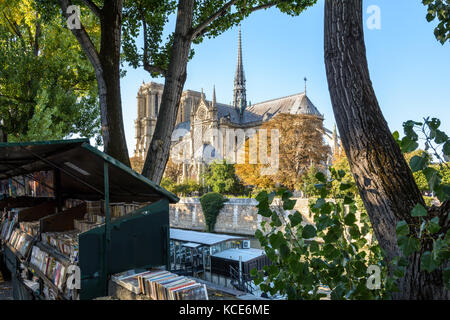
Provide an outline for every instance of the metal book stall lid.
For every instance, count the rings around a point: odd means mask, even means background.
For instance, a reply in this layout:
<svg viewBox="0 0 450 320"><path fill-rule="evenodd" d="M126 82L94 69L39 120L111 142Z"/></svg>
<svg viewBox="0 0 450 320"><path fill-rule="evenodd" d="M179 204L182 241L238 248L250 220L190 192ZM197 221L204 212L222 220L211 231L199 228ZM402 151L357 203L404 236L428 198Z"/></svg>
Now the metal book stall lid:
<svg viewBox="0 0 450 320"><path fill-rule="evenodd" d="M35 172L53 171L53 185L54 197L60 210L64 199L73 199L93 201L105 200L105 226L95 228L79 235L79 266L81 270L81 286L80 295L81 299L89 299L106 294L108 275L134 268L145 268L161 265L169 266L169 204L178 202L178 197L106 154L91 146L87 139L18 143L0 143L0 181L13 179L19 176L32 176ZM151 203L151 204L123 217L111 222L109 208L110 202L137 203ZM0 196L1 201L11 207L14 203L9 195ZM20 201L26 202L26 197L19 197Z"/></svg>

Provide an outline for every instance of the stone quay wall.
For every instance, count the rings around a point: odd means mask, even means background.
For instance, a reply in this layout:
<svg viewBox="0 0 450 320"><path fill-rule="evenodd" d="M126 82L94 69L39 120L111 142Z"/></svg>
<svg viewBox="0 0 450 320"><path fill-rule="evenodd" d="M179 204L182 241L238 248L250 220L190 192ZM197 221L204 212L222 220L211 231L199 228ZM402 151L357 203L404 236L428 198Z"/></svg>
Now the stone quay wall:
<svg viewBox="0 0 450 320"><path fill-rule="evenodd" d="M253 236L263 219L267 219L257 214L257 206L258 202L252 198L229 198L217 217L215 228L215 232L220 233L233 234L249 236ZM178 228L201 231L206 231L205 220L199 199L194 197L181 198L178 203L170 205L170 227ZM304 198L296 198L297 202L295 208L298 211L304 216L304 220L309 220L308 213L309 215L308 199ZM277 206L277 199L274 199L274 205Z"/></svg>

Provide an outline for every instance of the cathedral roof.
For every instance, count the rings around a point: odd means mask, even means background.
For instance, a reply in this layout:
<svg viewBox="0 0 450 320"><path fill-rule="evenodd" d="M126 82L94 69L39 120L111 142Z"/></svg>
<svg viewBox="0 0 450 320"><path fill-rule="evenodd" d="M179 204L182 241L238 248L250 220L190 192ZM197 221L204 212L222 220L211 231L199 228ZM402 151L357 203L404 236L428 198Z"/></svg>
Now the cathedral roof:
<svg viewBox="0 0 450 320"><path fill-rule="evenodd" d="M224 104L217 103L218 119L224 118L228 118L229 117L230 122L237 124L243 124L260 121L263 120L261 116L252 112L247 111L249 110L244 110L242 121L240 121L239 113L237 109L235 107Z"/></svg>
<svg viewBox="0 0 450 320"><path fill-rule="evenodd" d="M263 121L266 121L270 119L274 116L281 113L296 114L302 114L315 115L320 117L324 117L323 116L314 105L305 93L296 94L285 97L274 99L267 101L255 104L247 107L247 110L252 113L263 117Z"/></svg>

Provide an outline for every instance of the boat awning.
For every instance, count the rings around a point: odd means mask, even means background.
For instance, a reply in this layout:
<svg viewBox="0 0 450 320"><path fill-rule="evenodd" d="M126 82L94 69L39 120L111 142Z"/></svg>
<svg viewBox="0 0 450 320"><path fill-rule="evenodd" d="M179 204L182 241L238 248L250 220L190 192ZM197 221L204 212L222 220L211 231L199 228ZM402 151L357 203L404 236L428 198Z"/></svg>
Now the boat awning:
<svg viewBox="0 0 450 320"><path fill-rule="evenodd" d="M69 140L17 143L0 143L0 180L35 173L33 172L56 170L60 173L60 190L63 196L83 200L97 200L104 199L104 164L108 163L109 189L109 197L111 202L153 202L166 197L172 204L178 202L178 197L128 167L117 160L93 147L89 143L88 139L75 139Z"/></svg>
<svg viewBox="0 0 450 320"><path fill-rule="evenodd" d="M234 241L247 240L249 237L243 237L233 236L222 234L210 233L179 229L171 228L170 231L170 239L175 241L195 243L203 245L211 246L219 244L223 242L230 241Z"/></svg>
<svg viewBox="0 0 450 320"><path fill-rule="evenodd" d="M238 261L242 260L242 262L247 262L265 255L265 254L264 250L251 248L246 249L242 249L232 248L233 249L228 249L214 254L211 256L215 257L229 260Z"/></svg>

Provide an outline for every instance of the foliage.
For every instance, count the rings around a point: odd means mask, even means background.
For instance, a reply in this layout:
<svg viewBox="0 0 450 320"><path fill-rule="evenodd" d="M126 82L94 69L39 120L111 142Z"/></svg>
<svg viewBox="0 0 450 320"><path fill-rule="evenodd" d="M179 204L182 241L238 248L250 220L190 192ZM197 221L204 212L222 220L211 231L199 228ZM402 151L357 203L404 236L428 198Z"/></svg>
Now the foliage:
<svg viewBox="0 0 450 320"><path fill-rule="evenodd" d="M186 182L180 183L176 183L173 179L168 177L164 177L161 181L160 185L167 190L171 192L180 196L191 196L195 194L196 193L202 194L205 192L205 188L194 180L187 180Z"/></svg>
<svg viewBox="0 0 450 320"><path fill-rule="evenodd" d="M450 0L422 0L422 3L426 6L428 6L428 11L426 17L428 22L434 21L437 17L438 23L434 31L436 39L443 44L450 39Z"/></svg>
<svg viewBox="0 0 450 320"><path fill-rule="evenodd" d="M0 41L2 49L0 53L0 117L4 123L4 131L8 133L10 141L27 141L53 139L61 139L76 134L87 137L97 137L97 143L101 143L100 136L99 113L97 103L97 92L94 72L80 50L70 39L69 31L60 29L61 20L56 18L48 19L43 18L40 11L34 6L34 1L14 1L1 2L0 7Z"/></svg>
<svg viewBox="0 0 450 320"><path fill-rule="evenodd" d="M439 269L445 268L442 273L443 282L447 289L450 290L450 270L448 266L450 255L450 231L446 225L449 212L440 213L435 207L427 208L418 202L411 212L411 216L398 222L396 230L398 245L402 255L393 261L394 272L393 280L403 277L405 269L408 265L408 257L417 252L421 252L420 272L432 272ZM395 131L394 136L404 152L414 152L418 146L417 142L421 133L425 142L425 151L429 151L439 160L438 166L448 175L449 164L444 162L443 158L450 156L450 139L445 133L439 130L441 120L434 118L425 118L423 122L408 121L403 124L405 137L399 141L399 134ZM412 156L409 162L412 172L421 172L426 179L430 191L434 192L439 200L445 204L450 198L450 185L443 181L443 177L437 168L429 165L429 158L425 152L421 154Z"/></svg>
<svg viewBox="0 0 450 320"><path fill-rule="evenodd" d="M251 270L256 282L265 293L286 295L288 299L319 299L326 296L322 289L329 289L331 299L379 299L384 297L388 289L384 284L379 290L369 290L367 284L368 265L378 265L385 275L387 271L382 258L381 251L371 232L371 228L368 216L365 212L358 213L353 193L348 191L354 186L342 180L346 172L330 168L331 179L327 179L323 173L318 172L315 177L320 183L316 185L320 196L310 207L314 225L307 223L298 211L293 211L295 201L291 200L292 193L285 190L269 193L263 191L257 197L258 203L258 214L271 220L261 222L261 230L257 230L255 234L273 265L264 268L264 272ZM276 195L281 196L282 208L271 210L270 205ZM336 193L333 183L340 185ZM286 219L285 211L291 212Z"/></svg>
<svg viewBox="0 0 450 320"><path fill-rule="evenodd" d="M170 178L170 179L174 181L178 181L180 177L182 177L183 172L182 165L183 164L178 164L176 163L169 157L168 161L166 165L164 173L164 177ZM143 162L142 164L141 171L140 171L141 173L143 166Z"/></svg>
<svg viewBox="0 0 450 320"><path fill-rule="evenodd" d="M225 202L229 200L220 194L215 192L211 192L204 195L200 198L200 202L202 207L203 214L204 214L207 232L214 232L214 228L218 214L223 207Z"/></svg>
<svg viewBox="0 0 450 320"><path fill-rule="evenodd" d="M272 130L278 130L279 134L279 147L278 168L274 174L266 175L261 175L261 169L266 168L274 167L273 163L265 164L259 156L259 130L256 138L258 147L257 154L257 164L250 164L249 145L249 140L246 141L245 148L245 164L236 164L236 172L246 185L253 185L259 188L273 188L278 185L291 189L302 189L303 185L302 180L302 176L307 173L310 167L314 166L320 170L325 170L326 166L326 162L331 151L328 145L325 144L323 137L323 119L312 115L303 115L281 114L263 124L261 129L267 129L267 142L268 150L272 150ZM271 157L270 151L268 152L269 160Z"/></svg>
<svg viewBox="0 0 450 320"><path fill-rule="evenodd" d="M308 170L302 177L303 187L302 191L303 189L304 196L309 198L313 197L317 197L320 195L320 191L314 186L320 183L320 181L316 178L316 174L320 171L313 165Z"/></svg>
<svg viewBox="0 0 450 320"><path fill-rule="evenodd" d="M222 161L215 161L208 165L203 175L204 180L206 185L215 192L223 194L239 194L243 191L243 187L235 173L235 168L233 164L229 164L224 160Z"/></svg>
<svg viewBox="0 0 450 320"><path fill-rule="evenodd" d="M152 69L145 68L154 77L164 74L160 71L168 70L169 62L174 39L174 32L170 34L164 39L163 34L164 29L169 23L169 17L175 14L178 1L170 0L124 0L123 39L123 50L125 61L135 68L149 66L156 67ZM307 8L315 4L317 0L292 0L288 1L282 0L269 2L265 0L236 0L231 6L227 6L228 0L209 0L207 1L195 1L191 29L195 30L200 26L206 24L203 30L193 37L193 42L198 45L206 38L213 38L236 26L253 12L262 9L275 6L282 12L293 16L298 15ZM223 10L215 19L210 20L211 16ZM137 45L136 40L143 41L142 45ZM194 54L194 50L191 50L190 59Z"/></svg>

